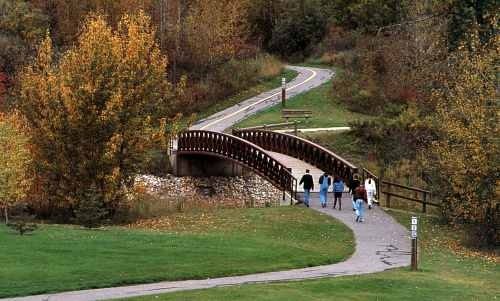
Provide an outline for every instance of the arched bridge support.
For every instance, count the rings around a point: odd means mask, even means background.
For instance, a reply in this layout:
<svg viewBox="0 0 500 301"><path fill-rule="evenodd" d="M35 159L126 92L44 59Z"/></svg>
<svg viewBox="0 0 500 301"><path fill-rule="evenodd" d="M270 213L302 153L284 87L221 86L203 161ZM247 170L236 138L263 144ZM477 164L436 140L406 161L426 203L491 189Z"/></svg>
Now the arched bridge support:
<svg viewBox="0 0 500 301"><path fill-rule="evenodd" d="M222 158L215 156L203 154L175 154L172 161L172 167L175 176L189 176L198 177L221 176L225 177L242 176L251 172L247 168L228 159Z"/></svg>
<svg viewBox="0 0 500 301"><path fill-rule="evenodd" d="M188 174L192 175L196 173L202 174L206 171L226 171L230 174L244 173L246 169L263 177L283 192L287 192L294 198L297 187L297 181L293 176L290 170L280 162L271 156L262 148L250 142L235 136L217 132L197 130L191 130L180 133L177 142L177 150L176 152L177 160L175 168L179 174ZM227 161L231 161L234 165L228 165Z"/></svg>

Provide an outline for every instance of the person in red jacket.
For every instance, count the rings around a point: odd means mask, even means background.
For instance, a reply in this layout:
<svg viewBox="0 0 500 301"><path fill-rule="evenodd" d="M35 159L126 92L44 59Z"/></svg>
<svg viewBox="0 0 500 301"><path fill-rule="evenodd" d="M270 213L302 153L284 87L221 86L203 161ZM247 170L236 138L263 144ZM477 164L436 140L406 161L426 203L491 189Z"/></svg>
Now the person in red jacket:
<svg viewBox="0 0 500 301"><path fill-rule="evenodd" d="M367 194L366 190L363 185L361 185L356 188L354 192L354 196L356 208L355 207L356 218L356 222L363 222L364 220L364 207L363 209L364 204L367 200Z"/></svg>

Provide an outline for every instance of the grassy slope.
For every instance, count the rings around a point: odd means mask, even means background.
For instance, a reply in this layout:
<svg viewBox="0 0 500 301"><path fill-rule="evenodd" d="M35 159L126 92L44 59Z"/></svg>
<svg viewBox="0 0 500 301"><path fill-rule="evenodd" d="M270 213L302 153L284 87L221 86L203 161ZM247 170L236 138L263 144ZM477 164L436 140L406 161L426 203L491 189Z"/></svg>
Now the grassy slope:
<svg viewBox="0 0 500 301"><path fill-rule="evenodd" d="M74 226L44 225L32 235L22 236L14 234L4 226L0 226L0 297L89 288L116 286L129 283L140 283L164 280L197 279L287 269L344 261L354 250L352 233L347 227L325 215L299 208L267 208L263 209L240 209L215 211L211 213L186 213L174 219L177 223L169 224L166 231L157 231L112 227L101 230L83 230ZM162 220L158 220L157 223L161 229Z"/></svg>
<svg viewBox="0 0 500 301"><path fill-rule="evenodd" d="M135 301L155 300L159 301L176 300L247 300L251 301L264 300L282 301L323 300L416 300L500 300L500 288L498 284L500 277L500 266L483 258L470 258L463 255L458 255L448 246L453 244L455 235L453 230L439 224L431 217L425 216L421 218L420 229L425 229L420 233L421 249L421 270L417 272L412 272L407 268L392 270L376 274L335 278L297 282L239 286L170 294L131 299ZM391 212L401 223L408 224L410 219L410 213Z"/></svg>
<svg viewBox="0 0 500 301"><path fill-rule="evenodd" d="M313 111L313 117L307 120L301 119L302 122L300 126L304 128L324 127L347 126L349 122L356 120L368 118L364 115L348 111L345 106L331 96L332 82L330 81L321 86L304 93L298 95L288 100L287 104L287 108L294 109L308 109ZM236 125L236 127L245 127L284 122L285 120L281 118L281 105L278 105L261 112L247 119Z"/></svg>
<svg viewBox="0 0 500 301"><path fill-rule="evenodd" d="M225 109L236 104L267 91L280 87L281 83L282 77L285 77L288 82L294 79L298 74L296 71L289 69L283 69L283 72L279 75L275 77L268 79L263 80L258 84L243 91L227 99L220 101L206 109L202 112L198 113L197 119L202 119Z"/></svg>

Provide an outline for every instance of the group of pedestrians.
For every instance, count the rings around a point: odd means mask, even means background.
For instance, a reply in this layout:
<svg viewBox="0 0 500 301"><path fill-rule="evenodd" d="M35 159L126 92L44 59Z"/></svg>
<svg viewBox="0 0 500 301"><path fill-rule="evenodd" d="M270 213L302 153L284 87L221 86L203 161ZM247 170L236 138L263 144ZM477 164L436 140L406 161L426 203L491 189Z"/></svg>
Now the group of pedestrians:
<svg viewBox="0 0 500 301"><path fill-rule="evenodd" d="M320 204L322 208L326 208L329 189L331 185L334 194L333 209L336 209L338 203L338 210L342 210L342 196L346 189L350 193L352 200L352 207L355 214L355 222L364 222L364 210L365 202L368 206L368 209L372 209L376 194L376 184L374 179L370 176L362 183L360 182L359 175L354 175L346 185L342 178L337 176L334 177L332 185L332 179L329 174L325 172L324 174L319 177L319 190ZM308 169L299 182L299 185L303 184L304 194L304 203L308 208L310 204L310 194L313 189L314 191L314 180Z"/></svg>

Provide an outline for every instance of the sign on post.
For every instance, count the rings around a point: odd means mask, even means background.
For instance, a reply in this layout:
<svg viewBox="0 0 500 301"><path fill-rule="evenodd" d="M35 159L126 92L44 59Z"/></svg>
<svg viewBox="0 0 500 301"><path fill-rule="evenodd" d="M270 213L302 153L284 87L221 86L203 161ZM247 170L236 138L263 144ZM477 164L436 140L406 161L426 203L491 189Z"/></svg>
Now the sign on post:
<svg viewBox="0 0 500 301"><path fill-rule="evenodd" d="M417 233L418 218L413 216L412 215L411 222L411 237L412 239L416 239L418 234Z"/></svg>
<svg viewBox="0 0 500 301"><path fill-rule="evenodd" d="M282 107L285 107L286 103L286 78L283 77L282 80Z"/></svg>
<svg viewBox="0 0 500 301"><path fill-rule="evenodd" d="M418 226L418 217L412 216L411 221L411 237L412 243L411 262L411 266L414 271L418 269L417 252L417 246Z"/></svg>

